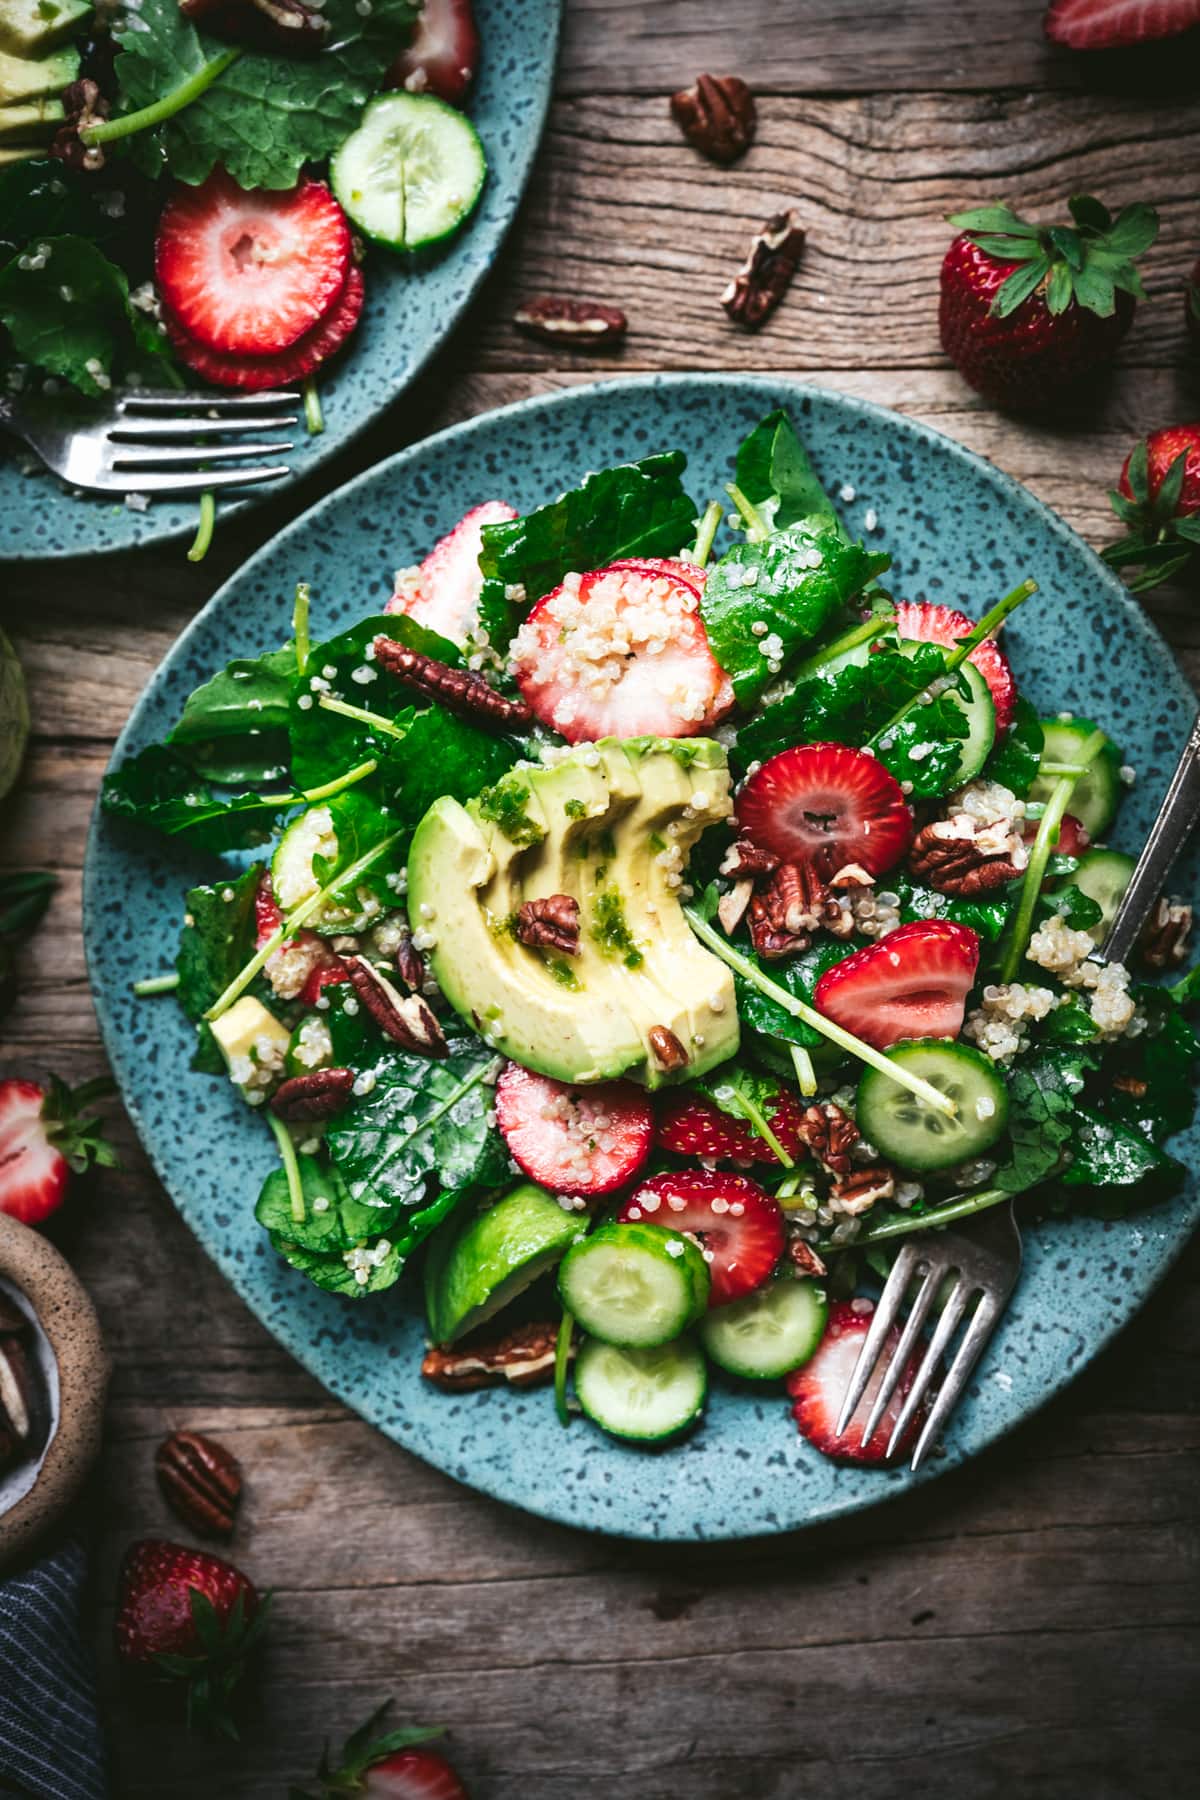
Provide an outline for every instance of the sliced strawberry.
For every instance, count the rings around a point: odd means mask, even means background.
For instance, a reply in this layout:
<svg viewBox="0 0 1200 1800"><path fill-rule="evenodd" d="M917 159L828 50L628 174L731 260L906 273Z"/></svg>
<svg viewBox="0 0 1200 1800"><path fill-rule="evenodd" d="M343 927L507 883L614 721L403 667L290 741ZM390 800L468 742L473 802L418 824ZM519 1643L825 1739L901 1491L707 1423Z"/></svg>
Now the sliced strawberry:
<svg viewBox="0 0 1200 1800"><path fill-rule="evenodd" d="M1200 0L1052 0L1044 22L1045 35L1054 43L1076 50L1097 50L1127 47L1179 34L1200 24Z"/></svg>
<svg viewBox="0 0 1200 1800"><path fill-rule="evenodd" d="M812 1359L787 1377L786 1385L799 1431L818 1451L837 1460L873 1464L884 1462L891 1435L914 1379L919 1359L915 1352L868 1443L863 1444L863 1433L888 1364L901 1335L898 1326L888 1335L865 1393L841 1437L836 1434L836 1424L870 1323L873 1306L865 1301L835 1301L830 1308L825 1333ZM899 1453L910 1448L923 1420L919 1408L897 1449Z"/></svg>
<svg viewBox="0 0 1200 1800"><path fill-rule="evenodd" d="M826 970L817 983L813 1000L818 1011L875 1047L883 1050L904 1039L927 1037L955 1038L962 1029L966 999L975 979L979 958L979 938L973 930L948 920L934 919L906 923Z"/></svg>
<svg viewBox="0 0 1200 1800"><path fill-rule="evenodd" d="M0 1211L28 1224L37 1224L58 1209L64 1199L72 1173L81 1174L91 1165L113 1166L117 1159L112 1147L104 1138L100 1121L85 1108L112 1085L106 1080L90 1082L73 1091L57 1078L52 1076L46 1088L19 1078L0 1079Z"/></svg>
<svg viewBox="0 0 1200 1800"><path fill-rule="evenodd" d="M352 262L343 285L329 309L312 328L287 349L275 355L235 355L214 350L191 335L166 306L162 315L172 344L181 361L211 384L248 391L256 391L299 383L336 354L356 328L363 307L364 285L361 271Z"/></svg>
<svg viewBox="0 0 1200 1800"><path fill-rule="evenodd" d="M279 950L289 950L294 946L303 949L311 959L313 965L298 994L289 993L287 997L294 997L309 1005L313 1005L326 986L348 981L349 975L344 963L315 932L302 930L293 938L286 940ZM264 875L259 884L255 898L256 948L261 949L283 922L283 914L274 897L269 875ZM271 967L269 959L266 972L270 980Z"/></svg>
<svg viewBox="0 0 1200 1800"><path fill-rule="evenodd" d="M653 1114L645 1094L631 1082L619 1081L584 1087L567 1085L509 1062L496 1084L497 1123L513 1158L529 1177L555 1192L586 1196L607 1194L632 1179L648 1157L653 1141Z"/></svg>
<svg viewBox="0 0 1200 1800"><path fill-rule="evenodd" d="M1080 821L1071 814L1064 814L1060 824L1055 850L1058 854L1076 858L1082 856L1091 844L1090 835ZM1037 834L1038 820L1029 820L1024 823L1021 834L1026 843L1032 843Z"/></svg>
<svg viewBox="0 0 1200 1800"><path fill-rule="evenodd" d="M744 1175L700 1170L661 1174L639 1184L617 1213L621 1222L644 1220L692 1235L701 1245L711 1276L709 1307L722 1306L758 1288L770 1277L783 1252L786 1237L783 1213L774 1197Z"/></svg>
<svg viewBox="0 0 1200 1800"><path fill-rule="evenodd" d="M190 337L213 350L241 356L277 355L293 346L321 320L343 291L352 260L351 234L345 214L327 185L303 176L292 191L243 189L220 167L199 187L177 184L160 217L155 246L155 275L162 300Z"/></svg>
<svg viewBox="0 0 1200 1800"><path fill-rule="evenodd" d="M507 522L519 516L506 502L492 500L472 508L447 535L440 539L417 569L403 571L397 578L397 588L384 611L407 614L423 625L462 646L478 623L478 604L483 578L479 563L484 525Z"/></svg>
<svg viewBox="0 0 1200 1800"><path fill-rule="evenodd" d="M911 842L914 818L897 781L877 758L867 751L836 743L815 743L787 749L764 763L745 783L736 801L739 828L756 843L786 862L812 866L826 879L849 863L858 863L875 876L897 863Z"/></svg>
<svg viewBox="0 0 1200 1800"><path fill-rule="evenodd" d="M705 573L697 568L666 559L643 559L568 578L562 585L537 603L513 640L511 666L523 695L538 719L574 744L610 735L686 737L708 730L731 709L734 699L731 683L712 655L699 611Z"/></svg>
<svg viewBox="0 0 1200 1800"><path fill-rule="evenodd" d="M658 1104L656 1123L656 1142L658 1147L680 1155L750 1164L756 1162L777 1165L779 1160L767 1141L758 1135L747 1121L728 1114L705 1096L689 1090L676 1090L663 1095ZM766 1121L783 1148L794 1157L803 1156L804 1147L800 1131L803 1108L793 1095L781 1089L765 1112Z"/></svg>
<svg viewBox="0 0 1200 1800"><path fill-rule="evenodd" d="M896 631L900 639L932 642L949 649L956 648L960 639L972 630L975 622L959 610L938 604L898 602L895 608L897 619ZM1005 733L1012 721L1017 697L1017 686L1008 660L993 639L987 639L975 647L968 659L976 666L988 685L995 709L997 734Z"/></svg>
<svg viewBox="0 0 1200 1800"><path fill-rule="evenodd" d="M467 1791L452 1765L438 1753L422 1748L410 1748L393 1753L370 1766L355 1791L361 1793L365 1800L470 1800Z"/></svg>
<svg viewBox="0 0 1200 1800"><path fill-rule="evenodd" d="M409 43L388 71L383 84L387 88L403 87L414 93L429 92L453 105L460 105L469 90L479 63L480 41L470 0L425 0Z"/></svg>

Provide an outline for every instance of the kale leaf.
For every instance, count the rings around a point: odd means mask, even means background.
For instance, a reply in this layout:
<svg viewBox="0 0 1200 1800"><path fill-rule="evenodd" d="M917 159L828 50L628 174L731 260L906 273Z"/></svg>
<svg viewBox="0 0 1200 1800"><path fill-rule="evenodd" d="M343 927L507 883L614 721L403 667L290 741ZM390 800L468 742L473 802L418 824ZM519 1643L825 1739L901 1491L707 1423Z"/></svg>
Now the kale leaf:
<svg viewBox="0 0 1200 1800"><path fill-rule="evenodd" d="M0 315L20 359L68 382L89 398L103 396L122 375L152 381L149 370L170 358L167 344L147 316L131 305L127 277L96 245L82 236L39 237L37 257L15 256L0 270Z"/></svg>
<svg viewBox="0 0 1200 1800"><path fill-rule="evenodd" d="M735 971L734 979L737 1008L742 1025L763 1034L810 1050L824 1047L828 1042L820 1033L796 1017ZM863 940L840 941L823 937L797 956L770 965L764 972L796 998L812 1006L814 990L821 975L860 946ZM761 960L744 946L739 946L743 955L757 967L762 967Z"/></svg>
<svg viewBox="0 0 1200 1800"><path fill-rule="evenodd" d="M272 1245L290 1266L306 1276L318 1287L350 1299L364 1298L393 1286L403 1270L406 1254L401 1245L389 1238L387 1251L379 1262L370 1262L367 1281L360 1283L342 1251L323 1252L303 1246L285 1231L273 1231L269 1234Z"/></svg>
<svg viewBox="0 0 1200 1800"><path fill-rule="evenodd" d="M1006 736L995 745L984 767L983 778L1002 784L1023 799L1029 792L1037 775L1044 744L1044 732L1034 707L1022 696L1017 699L1012 724Z"/></svg>
<svg viewBox="0 0 1200 1800"><path fill-rule="evenodd" d="M845 543L851 542L785 410L776 408L751 431L739 447L736 462L736 484L775 531L805 519L829 528Z"/></svg>
<svg viewBox="0 0 1200 1800"><path fill-rule="evenodd" d="M287 1175L283 1167L273 1170L266 1178L256 1204L255 1215L260 1225L303 1250L320 1253L343 1252L366 1240L388 1233L400 1210L396 1204L378 1205L356 1200L349 1194L335 1165L298 1151L297 1160L306 1207L305 1219L298 1221L293 1216ZM321 1198L329 1203L319 1211L312 1202Z"/></svg>
<svg viewBox="0 0 1200 1800"><path fill-rule="evenodd" d="M258 863L220 883L195 887L186 896L185 920L175 964L180 979L176 997L186 1016L198 1024L198 1042L192 1066L201 1073L224 1074L225 1061L203 1015L253 955L256 934L255 897L265 867Z"/></svg>
<svg viewBox="0 0 1200 1800"><path fill-rule="evenodd" d="M178 722L168 738L197 773L218 783L253 783L286 779L290 759L287 735L290 699L297 675L295 649L290 644L256 658L236 659L191 693Z"/></svg>
<svg viewBox="0 0 1200 1800"><path fill-rule="evenodd" d="M1016 1195L1038 1184L1059 1169L1073 1139L1075 1112L1089 1072L1096 1067L1096 1058L1088 1050L1047 1047L1032 1051L1017 1061L1008 1079L1009 1095L1008 1135L1012 1146L1009 1157L995 1172L992 1183Z"/></svg>
<svg viewBox="0 0 1200 1800"><path fill-rule="evenodd" d="M483 729L435 704L416 716L401 747L401 774L393 800L394 809L413 827L437 798L445 796L464 801L500 780L522 756L522 746L511 739Z"/></svg>
<svg viewBox="0 0 1200 1800"><path fill-rule="evenodd" d="M295 804L299 796L261 796L252 792L216 796L178 751L166 745L151 745L104 778L101 802L105 812L218 853L254 847L269 842L281 814Z"/></svg>
<svg viewBox="0 0 1200 1800"><path fill-rule="evenodd" d="M812 641L832 618L891 562L888 557L867 552L860 544L846 543L833 528L795 526L760 541L738 543L710 570L700 606L713 655L730 676L738 699L744 706L753 703L798 650Z"/></svg>
<svg viewBox="0 0 1200 1800"><path fill-rule="evenodd" d="M1183 1175L1181 1166L1138 1130L1093 1108L1076 1104L1070 1162L1059 1178L1064 1187L1127 1188L1151 1181L1156 1191L1163 1186L1173 1186ZM1111 1197L1102 1207L1109 1215L1125 1211L1127 1203Z"/></svg>
<svg viewBox="0 0 1200 1800"><path fill-rule="evenodd" d="M291 189L304 163L322 160L356 128L364 106L403 42L418 10L412 0L376 0L367 8L354 0L328 0L322 12L330 27L327 46L312 58L300 60L247 51L201 95L149 134L131 141L138 161L152 175L167 169L180 180L198 185L219 162L243 188ZM119 114L160 101L193 77L228 46L201 32L181 13L176 0L146 0L117 17L112 30L121 50L116 65L120 87Z"/></svg>
<svg viewBox="0 0 1200 1800"><path fill-rule="evenodd" d="M901 922L922 919L946 918L972 929L984 940L994 942L1000 939L1015 905L1019 887L1017 883L974 900L948 895L925 886L902 872L892 872L880 885L899 894Z"/></svg>
<svg viewBox="0 0 1200 1800"><path fill-rule="evenodd" d="M516 520L484 526L479 562L484 578L480 601L480 620L494 651L504 654L524 609L559 585L567 573L593 571L623 558L673 555L695 539L695 508L681 484L687 457L677 450L588 475L576 489ZM524 590L522 603L508 596L512 589Z"/></svg>

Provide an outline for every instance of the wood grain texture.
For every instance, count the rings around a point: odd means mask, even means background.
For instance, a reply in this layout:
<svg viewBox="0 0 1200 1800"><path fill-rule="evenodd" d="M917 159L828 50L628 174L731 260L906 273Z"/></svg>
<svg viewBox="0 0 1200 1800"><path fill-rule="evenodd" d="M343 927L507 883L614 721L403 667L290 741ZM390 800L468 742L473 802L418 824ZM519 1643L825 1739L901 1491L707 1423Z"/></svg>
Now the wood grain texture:
<svg viewBox="0 0 1200 1800"><path fill-rule="evenodd" d="M402 1717L444 1720L477 1800L795 1800L813 1793L839 1800L1172 1800L1196 1767L1199 1259L1194 1246L1146 1313L1063 1399L975 1464L912 1498L816 1534L706 1551L624 1545L540 1524L464 1490L368 1431L279 1350L225 1285L177 1218L121 1121L125 1166L73 1207L59 1234L99 1303L116 1363L105 1460L84 1505L98 1545L91 1607L120 1800L261 1800L312 1768L324 1734L338 1735L390 1692ZM29 674L36 732L23 786L0 817L0 866L55 866L62 880L45 928L29 945L21 1004L4 1025L3 1064L90 1074L103 1067L77 925L84 831L111 742L156 663L205 597L302 502L415 437L494 406L613 373L696 366L800 375L923 418L1019 477L1096 545L1114 533L1104 494L1140 431L1200 410L1200 394L1183 353L1179 286L1200 244L1200 105L1185 96L1192 46L1176 47L1151 101L1145 62L1081 64L1042 43L1039 3L880 5L571 0L558 96L540 166L509 248L457 338L410 396L305 490L219 530L209 561L193 568L178 550L6 574L0 610ZM1164 236L1147 263L1150 292L1111 381L1051 422L1017 421L985 409L939 354L934 313L947 210L1001 192L1041 210L1080 187L1161 206ZM132 1536L174 1530L152 1480L152 1448L167 1429L187 1423L225 1439L249 1472L236 1554L278 1600L257 1715L242 1748L191 1746L118 1682L107 1645L116 1563ZM688 152L667 117L666 95L703 67L739 69L761 87L761 137L742 165L721 173ZM730 327L715 298L752 227L780 203L801 207L810 248L788 301L758 338ZM516 299L545 287L619 301L632 323L621 355L563 360L512 332ZM1200 678L1196 588L1175 587L1148 604L1194 681Z"/></svg>

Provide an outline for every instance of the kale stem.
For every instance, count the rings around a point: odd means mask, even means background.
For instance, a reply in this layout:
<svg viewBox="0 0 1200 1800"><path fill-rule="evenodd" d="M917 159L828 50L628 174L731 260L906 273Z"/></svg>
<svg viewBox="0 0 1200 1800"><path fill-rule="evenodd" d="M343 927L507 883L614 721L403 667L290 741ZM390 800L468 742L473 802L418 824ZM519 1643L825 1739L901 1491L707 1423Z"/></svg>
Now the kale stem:
<svg viewBox="0 0 1200 1800"><path fill-rule="evenodd" d="M330 696L320 695L318 703L322 708L356 720L371 727L401 739L406 735L406 730L383 717Z"/></svg>
<svg viewBox="0 0 1200 1800"><path fill-rule="evenodd" d="M182 83L148 106L83 128L79 133L80 139L88 148L132 136L159 125L185 108L203 94L242 54L241 48L230 48L218 54Z"/></svg>
<svg viewBox="0 0 1200 1800"><path fill-rule="evenodd" d="M301 799L308 803L315 803L330 798L374 773L378 765L375 759L369 759L346 773L318 787L304 791L298 796L294 794L263 796L264 802L281 805Z"/></svg>
<svg viewBox="0 0 1200 1800"><path fill-rule="evenodd" d="M1038 773L1042 775L1057 777L1070 776L1078 777L1086 773L1086 769L1082 764L1042 760L1039 764Z"/></svg>
<svg viewBox="0 0 1200 1800"><path fill-rule="evenodd" d="M971 1195L960 1196L922 1214L903 1213L889 1218L877 1225L866 1229L849 1242L819 1241L812 1247L819 1253L835 1253L870 1243L939 1227L976 1214L1011 1199L1011 1193L1002 1189L990 1189Z"/></svg>
<svg viewBox="0 0 1200 1800"><path fill-rule="evenodd" d="M789 1048L800 1093L807 1098L817 1093L817 1079L810 1053L805 1047L792 1043Z"/></svg>
<svg viewBox="0 0 1200 1800"><path fill-rule="evenodd" d="M136 997L149 997L175 991L180 983L180 976L176 971L158 976L141 979L133 984L132 991Z"/></svg>
<svg viewBox="0 0 1200 1800"><path fill-rule="evenodd" d="M1085 740L1078 754L1079 774L1063 775L1056 783L1040 820L1022 882L1018 907L1000 971L1001 983L1013 980L1028 947L1034 911L1050 856L1057 841L1059 828L1077 782L1107 742L1105 734L1098 729Z"/></svg>
<svg viewBox="0 0 1200 1800"><path fill-rule="evenodd" d="M955 1102L937 1088L891 1060L882 1052L852 1035L765 975L746 957L727 941L692 907L684 907L683 911L695 935L721 960L762 993L840 1048L887 1076L922 1100L927 1106L951 1118L958 1112Z"/></svg>
<svg viewBox="0 0 1200 1800"><path fill-rule="evenodd" d="M308 582L299 581L296 586L292 622L298 672L302 677L306 672L310 643L309 629L310 589Z"/></svg>
<svg viewBox="0 0 1200 1800"><path fill-rule="evenodd" d="M314 375L309 375L303 384L305 417L307 432L313 436L322 434L325 427L319 394Z"/></svg>
<svg viewBox="0 0 1200 1800"><path fill-rule="evenodd" d="M219 1017L236 1001L278 948L320 910L339 887L350 884L401 838L402 832L395 832L386 837L347 868L334 875L326 885L302 902L280 924L206 1012L203 1017L210 1023Z"/></svg>
<svg viewBox="0 0 1200 1800"><path fill-rule="evenodd" d="M691 550L685 553L689 561L701 568L706 566L711 554L716 533L720 525L724 510L722 503L717 500L711 500L698 523L698 531L695 543Z"/></svg>
<svg viewBox="0 0 1200 1800"><path fill-rule="evenodd" d="M292 1218L295 1223L303 1224L307 1215L305 1199L294 1143L286 1125L268 1111L267 1117L278 1146L281 1159L287 1178Z"/></svg>
<svg viewBox="0 0 1200 1800"><path fill-rule="evenodd" d="M726 484L726 491L733 502L746 527L745 534L748 542L757 542L765 540L770 534L768 525L758 509L735 483Z"/></svg>
<svg viewBox="0 0 1200 1800"><path fill-rule="evenodd" d="M555 1409L560 1422L566 1428L571 1421L566 1392L574 1324L573 1314L564 1308L556 1344L554 1376Z"/></svg>
<svg viewBox="0 0 1200 1800"><path fill-rule="evenodd" d="M187 552L188 561L195 563L202 561L211 545L215 522L215 497L213 491L206 491L200 495L197 528L193 541Z"/></svg>
<svg viewBox="0 0 1200 1800"><path fill-rule="evenodd" d="M838 657L891 631L896 622L896 613L876 613L870 618L850 629L826 645L792 672L791 679L796 682L809 678Z"/></svg>

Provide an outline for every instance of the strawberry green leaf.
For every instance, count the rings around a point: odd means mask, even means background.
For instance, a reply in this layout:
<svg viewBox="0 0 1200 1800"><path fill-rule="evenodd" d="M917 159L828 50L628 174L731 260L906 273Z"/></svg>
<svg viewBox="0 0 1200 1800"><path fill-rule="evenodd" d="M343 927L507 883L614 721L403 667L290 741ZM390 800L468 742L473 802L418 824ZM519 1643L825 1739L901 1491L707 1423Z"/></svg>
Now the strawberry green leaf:
<svg viewBox="0 0 1200 1800"><path fill-rule="evenodd" d="M1051 314L1057 316L1064 312L1073 301L1073 285L1070 271L1065 263L1057 262L1052 267L1046 291L1046 303Z"/></svg>
<svg viewBox="0 0 1200 1800"><path fill-rule="evenodd" d="M1170 580L1188 566L1191 560L1191 550L1186 550L1164 558L1161 562L1154 558L1150 559L1142 574L1129 581L1128 585L1131 592L1137 593L1147 591Z"/></svg>
<svg viewBox="0 0 1200 1800"><path fill-rule="evenodd" d="M1174 527L1175 535L1192 543L1200 544L1200 514L1194 514L1174 520Z"/></svg>
<svg viewBox="0 0 1200 1800"><path fill-rule="evenodd" d="M1178 507L1190 452L1184 448L1169 466L1160 483L1154 501L1154 511L1157 518L1164 520L1172 519Z"/></svg>
<svg viewBox="0 0 1200 1800"><path fill-rule="evenodd" d="M1037 238L1039 228L1023 220L1004 204L967 210L947 216L947 222L961 232L972 234L979 232L999 232L1019 238Z"/></svg>
<svg viewBox="0 0 1200 1800"><path fill-rule="evenodd" d="M1143 509L1136 500L1130 499L1116 490L1111 490L1108 497L1113 510L1121 521L1132 526L1139 526L1143 518Z"/></svg>
<svg viewBox="0 0 1200 1800"><path fill-rule="evenodd" d="M1126 258L1134 258L1145 252L1156 240L1159 228L1159 218L1155 209L1144 203L1134 203L1122 210L1115 223L1105 234L1108 248L1114 253Z"/></svg>
<svg viewBox="0 0 1200 1800"><path fill-rule="evenodd" d="M1149 462L1148 443L1146 439L1140 439L1130 457L1126 474L1127 481L1135 500L1145 506L1149 500Z"/></svg>
<svg viewBox="0 0 1200 1800"><path fill-rule="evenodd" d="M1102 233L1108 230L1112 222L1112 215L1100 201L1091 196L1079 195L1069 199L1069 209L1078 226L1096 233Z"/></svg>
<svg viewBox="0 0 1200 1800"><path fill-rule="evenodd" d="M1094 263L1089 262L1075 274L1073 284L1075 297L1078 303L1102 318L1110 317L1115 309L1115 289L1112 277Z"/></svg>
<svg viewBox="0 0 1200 1800"><path fill-rule="evenodd" d="M1048 236L1060 255L1071 270L1077 272L1083 268L1085 259L1084 247L1078 232L1066 227L1053 226L1049 229Z"/></svg>
<svg viewBox="0 0 1200 1800"><path fill-rule="evenodd" d="M1050 270L1050 258L1043 253L1014 272L1000 287L992 304L992 312L999 318L1009 317L1037 289Z"/></svg>
<svg viewBox="0 0 1200 1800"><path fill-rule="evenodd" d="M1026 262L1041 254L1041 247L1036 238L1019 238L1002 235L978 234L971 233L971 240L988 255L1003 261Z"/></svg>

